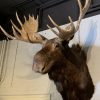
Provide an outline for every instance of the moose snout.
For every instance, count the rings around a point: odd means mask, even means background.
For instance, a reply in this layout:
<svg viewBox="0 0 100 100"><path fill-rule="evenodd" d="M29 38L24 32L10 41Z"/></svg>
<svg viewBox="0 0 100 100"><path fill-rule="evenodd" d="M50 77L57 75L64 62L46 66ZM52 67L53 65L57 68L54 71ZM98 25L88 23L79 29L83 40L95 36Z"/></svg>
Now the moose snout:
<svg viewBox="0 0 100 100"><path fill-rule="evenodd" d="M32 70L36 72L42 73L42 72L44 68L44 66L43 65L38 63L34 61L33 63Z"/></svg>
<svg viewBox="0 0 100 100"><path fill-rule="evenodd" d="M32 70L36 72L39 72L40 71L40 67L38 66L36 62L33 62Z"/></svg>

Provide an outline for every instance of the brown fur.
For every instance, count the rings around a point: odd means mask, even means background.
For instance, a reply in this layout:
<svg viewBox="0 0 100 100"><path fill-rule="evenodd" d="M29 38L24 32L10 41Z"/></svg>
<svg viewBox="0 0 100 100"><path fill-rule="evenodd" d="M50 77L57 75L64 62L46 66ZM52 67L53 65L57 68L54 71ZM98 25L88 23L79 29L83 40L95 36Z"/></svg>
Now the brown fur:
<svg viewBox="0 0 100 100"><path fill-rule="evenodd" d="M43 48L35 55L34 60L35 63L33 67L34 70L44 74L44 73L48 73L50 79L53 80L56 85L57 89L60 93L62 96L63 100L90 100L94 92L94 86L89 72L88 69L86 62L86 56L84 52L79 45L73 45L71 49L70 47L69 49L68 44L65 40L65 42L60 42L56 39L54 39L47 41L47 42Z"/></svg>

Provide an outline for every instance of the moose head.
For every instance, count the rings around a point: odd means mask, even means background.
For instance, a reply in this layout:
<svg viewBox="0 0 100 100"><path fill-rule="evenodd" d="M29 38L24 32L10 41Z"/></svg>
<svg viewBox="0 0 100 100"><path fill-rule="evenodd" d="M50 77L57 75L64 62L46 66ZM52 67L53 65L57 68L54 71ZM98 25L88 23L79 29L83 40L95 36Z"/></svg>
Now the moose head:
<svg viewBox="0 0 100 100"><path fill-rule="evenodd" d="M71 47L68 46L69 41L73 38L74 34L78 31L80 24L81 21L88 9L90 5L91 1L92 0L86 0L86 1L83 8L80 1L81 0L77 0L79 5L80 13L77 21L75 26L70 16L68 17L70 22L66 27L67 28L63 29L49 16L48 16L53 25L58 29L58 32L57 32L48 25L47 26L52 32L58 36L59 37L55 38L49 40L38 34L37 35L38 27L38 16L36 20L33 16L30 16L29 14L29 18L30 19L26 20L26 16L25 18L24 16L25 20L24 24L21 22L16 12L16 17L21 27L21 29L19 29L11 20L12 26L12 28L14 36L9 35L0 25L0 28L4 34L8 37L12 39L16 39L28 42L35 43L40 43L43 45L42 49L35 54L34 59L33 65L32 67L34 71L38 72L43 74L48 73L50 79L53 80L56 85L57 89L60 93L62 96L63 100L90 100L94 92L94 86L89 72L88 67L86 63L86 55L80 44L74 45Z"/></svg>
<svg viewBox="0 0 100 100"><path fill-rule="evenodd" d="M48 25L47 26L52 32L58 36L58 38L54 38L50 40L46 40L43 44L43 46L42 50L39 51L34 57L34 62L33 69L38 72L43 73L48 72L50 68L51 68L53 64L59 62L60 64L63 58L64 58L63 56L62 49L64 49L64 45L66 45L66 49L69 49L68 50L68 51L66 50L66 53L67 53L73 48L68 47L68 44L69 42L77 31L78 31L80 24L81 21L88 9L90 5L91 1L92 0L86 0L84 7L82 7L80 0L76 0L78 1L78 3L80 10L80 14L77 21L76 26L74 24L70 16L68 17L70 22L66 27L67 28L63 29L58 25L57 24L50 16L48 16L53 25L57 28L59 32L57 32ZM75 55L79 58L77 59L80 59L77 55ZM81 52L81 48L80 46L80 50Z"/></svg>

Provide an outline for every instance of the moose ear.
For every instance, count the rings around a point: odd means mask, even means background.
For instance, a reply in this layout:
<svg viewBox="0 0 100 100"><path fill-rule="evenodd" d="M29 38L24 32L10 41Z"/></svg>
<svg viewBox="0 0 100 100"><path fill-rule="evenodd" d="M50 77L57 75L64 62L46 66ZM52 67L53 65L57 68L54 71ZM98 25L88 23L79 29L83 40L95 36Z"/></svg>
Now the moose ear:
<svg viewBox="0 0 100 100"><path fill-rule="evenodd" d="M54 47L56 48L59 47L59 43L54 43Z"/></svg>

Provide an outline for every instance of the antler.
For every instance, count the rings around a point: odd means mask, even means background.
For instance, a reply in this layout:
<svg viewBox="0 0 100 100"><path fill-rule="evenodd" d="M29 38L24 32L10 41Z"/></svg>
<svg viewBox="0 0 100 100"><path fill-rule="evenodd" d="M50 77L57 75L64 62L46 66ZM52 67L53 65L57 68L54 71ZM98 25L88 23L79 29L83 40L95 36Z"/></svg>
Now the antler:
<svg viewBox="0 0 100 100"><path fill-rule="evenodd" d="M12 20L11 19L13 34L14 36L9 35L2 27L1 25L0 28L5 35L9 38L12 39L16 39L28 42L30 42L35 43L33 42L37 43L41 43L45 40L43 40L44 38L40 35L37 33L38 29L38 16L36 20L33 15L32 18L29 14L29 18L28 21L24 15L25 22L24 23L24 24L21 22L19 18L17 12L16 15L17 20L19 23L21 27L21 29L20 29L14 24Z"/></svg>
<svg viewBox="0 0 100 100"><path fill-rule="evenodd" d="M84 7L82 7L82 5L80 1L81 0L77 0L78 2L79 7L80 11L80 13L77 23L76 28L70 16L68 17L70 22L70 24L64 29L63 29L57 24L56 23L50 16L48 16L53 25L58 29L59 33L57 32L48 25L47 26L48 28L60 38L64 40L68 40L69 39L78 31L80 24L81 21L88 9L90 5L91 1L92 0L86 0Z"/></svg>

